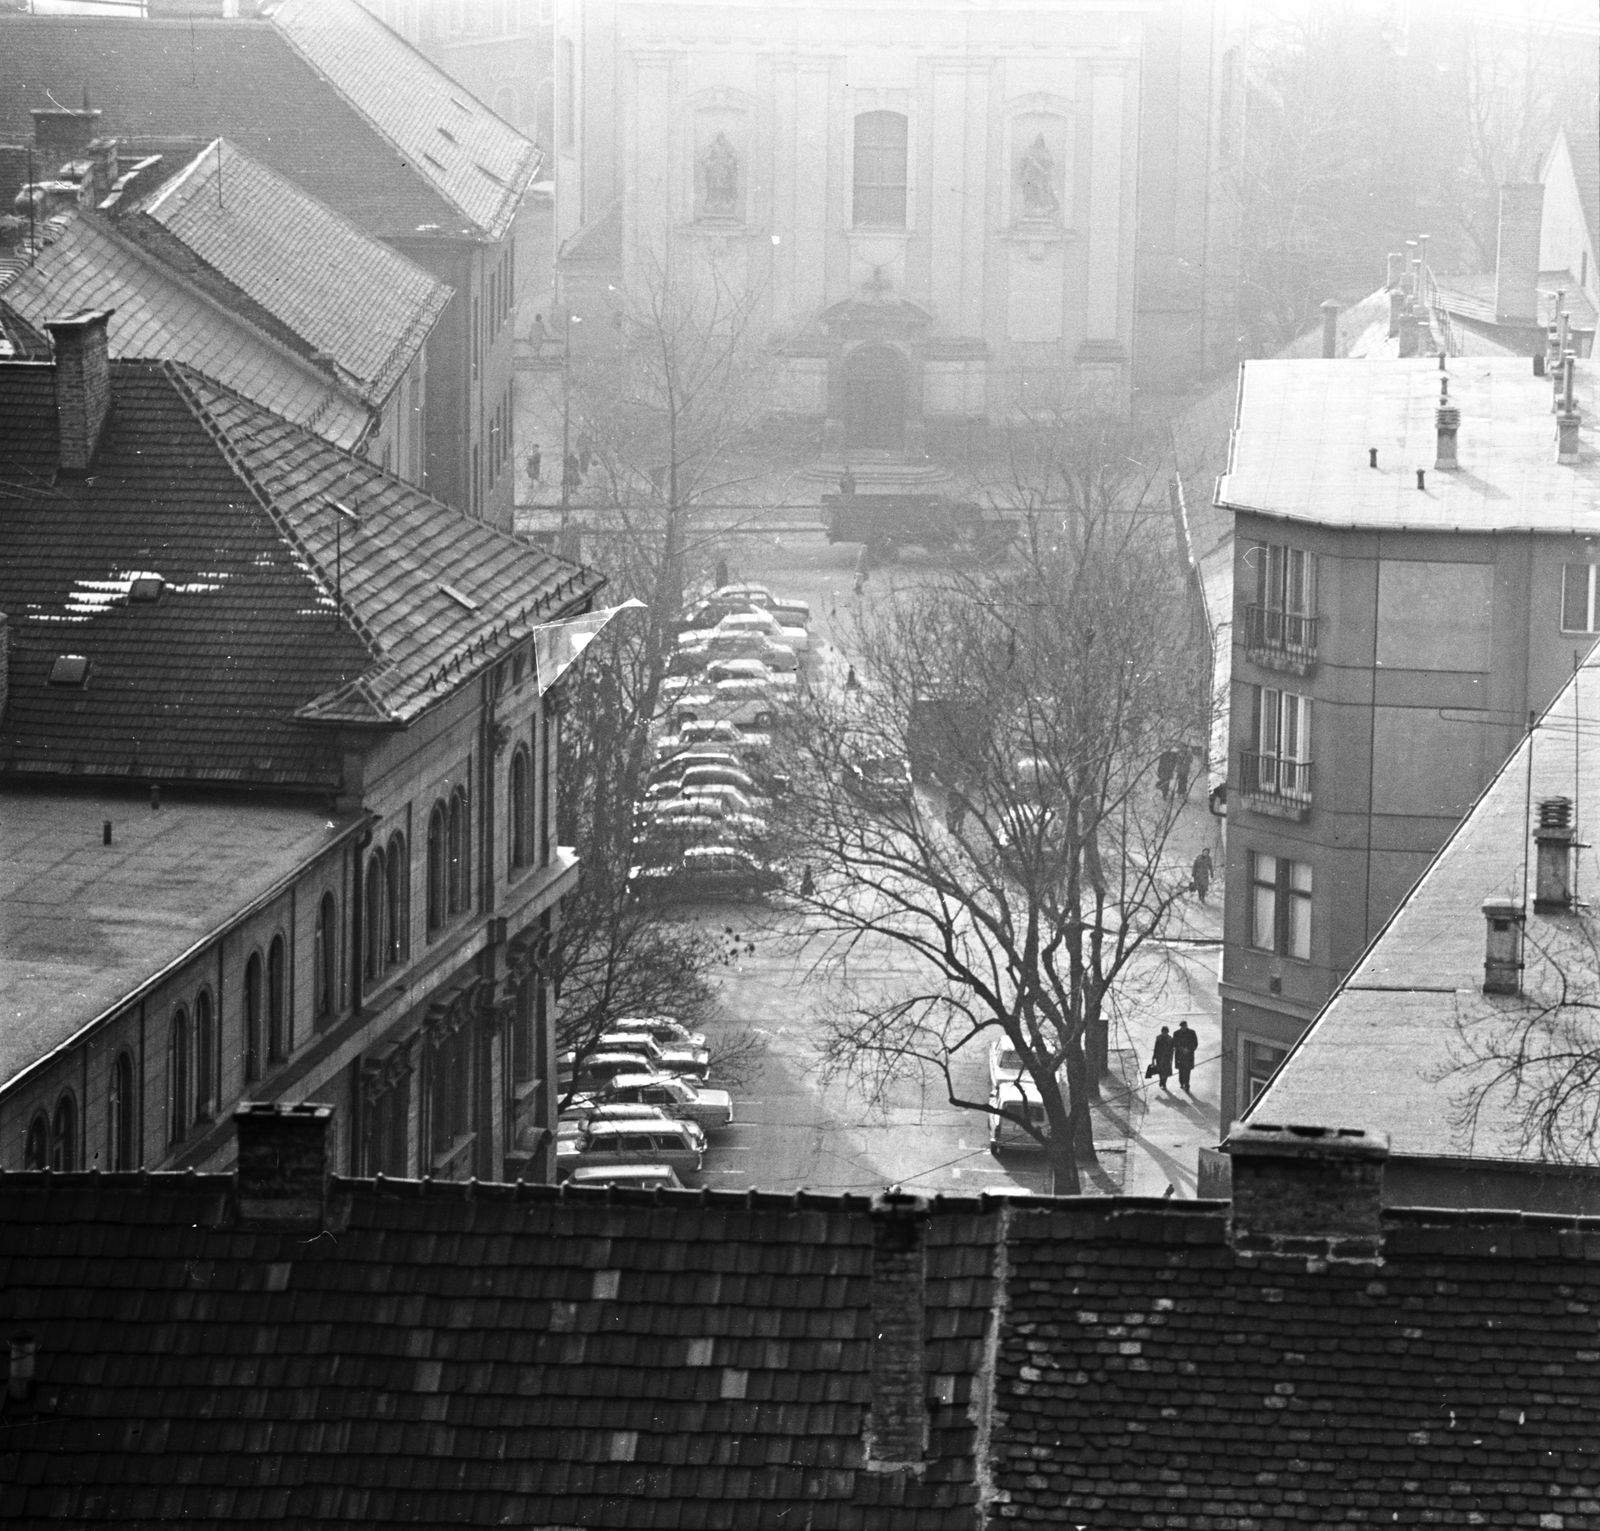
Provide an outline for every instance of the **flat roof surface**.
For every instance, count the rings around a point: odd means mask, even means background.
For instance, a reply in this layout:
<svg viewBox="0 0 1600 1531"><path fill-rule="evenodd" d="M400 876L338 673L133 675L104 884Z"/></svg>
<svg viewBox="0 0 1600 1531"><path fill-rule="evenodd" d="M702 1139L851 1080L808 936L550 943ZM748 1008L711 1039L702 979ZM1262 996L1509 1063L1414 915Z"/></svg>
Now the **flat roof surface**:
<svg viewBox="0 0 1600 1531"><path fill-rule="evenodd" d="M239 911L357 826L358 815L335 820L310 805L248 803L165 793L159 810L151 809L148 793L40 790L0 788L0 1086L57 1048L200 942L226 926ZM112 823L112 845L102 844L103 823Z"/></svg>
<svg viewBox="0 0 1600 1531"><path fill-rule="evenodd" d="M1342 527L1482 531L1575 530L1600 530L1600 441L1594 428L1600 406L1594 361L1576 363L1576 396L1583 415L1578 463L1558 464L1551 380L1534 376L1530 358L1450 357L1442 375L1436 357L1402 359L1268 360L1246 362L1230 464L1218 487L1219 505ZM1449 380L1449 404L1461 411L1457 470L1434 469L1441 376ZM1418 468L1425 469L1425 489L1415 487ZM1369 467L1370 448L1378 451L1378 468Z"/></svg>
<svg viewBox="0 0 1600 1531"><path fill-rule="evenodd" d="M1600 805L1600 654L1593 652L1532 734L1512 756L1247 1114L1259 1122L1357 1121L1391 1135L1393 1153L1539 1162L1556 1157L1524 1130L1530 1120L1526 1085L1543 1071L1528 1073L1520 1101L1505 1082L1492 1086L1498 1067L1486 1061L1516 1036L1519 1024L1534 1022L1536 1052L1553 1017L1563 986L1576 1007L1565 1014L1589 1035L1600 1000L1600 951L1591 914L1546 914L1531 908L1535 874L1532 833L1542 799L1564 796L1576 804L1578 897L1583 905L1600 902L1600 846L1582 818L1585 805ZM1528 889L1523 997L1483 995L1486 922L1481 905L1490 897L1522 902Z"/></svg>

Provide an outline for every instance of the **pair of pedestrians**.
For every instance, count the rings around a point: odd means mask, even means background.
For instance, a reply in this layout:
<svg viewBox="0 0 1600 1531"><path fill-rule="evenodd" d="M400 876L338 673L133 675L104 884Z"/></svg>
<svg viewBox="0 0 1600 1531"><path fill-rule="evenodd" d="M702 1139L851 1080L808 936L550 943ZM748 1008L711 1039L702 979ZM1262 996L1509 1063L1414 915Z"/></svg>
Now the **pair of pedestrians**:
<svg viewBox="0 0 1600 1531"><path fill-rule="evenodd" d="M1198 1045L1198 1036L1184 1019L1174 1035L1164 1025L1154 1043L1152 1059L1146 1077L1158 1076L1161 1087L1164 1091L1168 1089L1168 1079L1176 1066L1180 1087L1187 1093L1191 1093L1190 1082Z"/></svg>

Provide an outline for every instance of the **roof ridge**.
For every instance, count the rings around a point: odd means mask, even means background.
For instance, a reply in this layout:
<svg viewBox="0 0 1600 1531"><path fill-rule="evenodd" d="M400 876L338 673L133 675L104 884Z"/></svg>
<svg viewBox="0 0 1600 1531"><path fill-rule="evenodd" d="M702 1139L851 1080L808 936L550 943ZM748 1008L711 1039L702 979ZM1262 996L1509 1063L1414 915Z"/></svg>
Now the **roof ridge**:
<svg viewBox="0 0 1600 1531"><path fill-rule="evenodd" d="M237 398L244 399L236 391L181 362L162 360L157 365L173 382L182 400L227 460L229 466L271 520L280 537L295 551L313 577L311 583L327 598L365 647L371 661L383 658L382 648L372 631L339 592L328 586L320 560L316 557L282 515L274 501L201 400L189 380L189 373L205 377L208 383ZM251 401L244 401L292 430L307 430Z"/></svg>

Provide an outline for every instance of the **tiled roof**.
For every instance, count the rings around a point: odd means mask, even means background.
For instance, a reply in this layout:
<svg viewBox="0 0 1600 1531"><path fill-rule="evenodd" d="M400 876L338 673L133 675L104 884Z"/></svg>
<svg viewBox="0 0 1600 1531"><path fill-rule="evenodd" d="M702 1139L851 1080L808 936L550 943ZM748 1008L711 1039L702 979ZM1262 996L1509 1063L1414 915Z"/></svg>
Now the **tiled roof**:
<svg viewBox="0 0 1600 1531"><path fill-rule="evenodd" d="M478 228L494 239L508 234L517 207L539 168L538 148L354 0L279 0L265 10L272 25L319 72Z"/></svg>
<svg viewBox="0 0 1600 1531"><path fill-rule="evenodd" d="M389 236L431 232L475 238L503 236L537 167L538 150L350 0L318 0L317 4L281 6L274 19L140 19L106 16L0 16L0 56L6 60L7 90L0 92L0 138L23 142L31 132L30 108L79 99L87 85L108 133L230 139L369 232ZM453 147L437 130L453 130L448 110L464 127Z"/></svg>
<svg viewBox="0 0 1600 1531"><path fill-rule="evenodd" d="M1475 1115L1465 1109L1493 1076L1489 1067L1470 1067L1473 1045L1508 1036L1529 1002L1483 996L1486 924L1481 905L1492 896L1523 904L1527 863L1540 799L1561 796L1581 806L1600 801L1600 748L1593 739L1593 720L1600 717L1600 655L1593 654L1552 703L1542 722L1502 768L1248 1112L1255 1121L1305 1121L1354 1116L1390 1134L1395 1155L1537 1162L1546 1156L1540 1144L1523 1136L1531 1120L1527 1094L1517 1100L1506 1081L1482 1097ZM1600 992L1600 953L1575 935L1571 916L1527 908L1523 992L1549 1006L1565 982L1581 1004ZM1576 853L1580 895L1587 900L1600 881L1600 860L1584 844Z"/></svg>
<svg viewBox="0 0 1600 1531"><path fill-rule="evenodd" d="M91 307L115 309L109 335L112 355L182 361L209 373L269 409L318 432L342 447L356 447L373 425L372 407L357 390L258 328L216 296L209 295L118 233L115 227L93 213L77 213L67 220L61 234L0 290L0 298L36 329L60 314Z"/></svg>
<svg viewBox="0 0 1600 1531"><path fill-rule="evenodd" d="M0 359L50 360L52 353L48 334L36 328L0 299ZM4 273L0 271L0 285L4 285Z"/></svg>
<svg viewBox="0 0 1600 1531"><path fill-rule="evenodd" d="M1235 1252L1225 1204L1092 1199L941 1200L929 1208L923 1247L922 1380L931 1430L921 1471L868 1467L877 1339L873 1216L862 1199L333 1181L322 1232L241 1224L229 1177L11 1174L0 1180L0 1319L36 1344L32 1397L0 1404L0 1519L19 1528L64 1524L497 1525L839 1531L976 1531L980 1525L1220 1528L1416 1524L1589 1528L1600 1479L1594 1444L1600 1222L1499 1214L1386 1213L1381 1265Z"/></svg>
<svg viewBox="0 0 1600 1531"><path fill-rule="evenodd" d="M1550 380L1534 376L1528 358L1452 357L1448 363L1449 403L1460 411L1458 471L1433 471L1441 374L1435 357L1413 359L1256 361L1245 363L1230 465L1219 486L1218 501L1226 507L1338 526L1478 531L1593 530L1600 507L1600 455L1595 436L1595 411L1584 405L1578 463L1557 463ZM1577 391L1581 401L1592 399L1596 362L1577 362ZM1369 449L1378 449L1378 468L1369 467ZM1425 470L1425 489L1415 487L1418 468Z"/></svg>
<svg viewBox="0 0 1600 1531"><path fill-rule="evenodd" d="M368 403L380 407L421 350L453 291L388 246L371 237L232 144L218 140L140 204L122 226L152 221L215 271L261 305L311 349L325 354Z"/></svg>
<svg viewBox="0 0 1600 1531"><path fill-rule="evenodd" d="M157 809L145 794L128 791L42 790L8 784L0 789L0 901L5 931L0 943L0 1085L6 1085L132 995L294 871L349 832L349 820L331 821L324 807L253 801L247 808L222 797L165 791ZM103 844L102 825L111 824L111 844Z"/></svg>
<svg viewBox="0 0 1600 1531"><path fill-rule="evenodd" d="M575 567L472 520L211 381L170 363L122 361L112 365L114 409L90 477L55 480L56 430L51 367L22 363L0 366L0 491L6 498L0 603L13 628L10 692L0 732L0 770L337 786L341 767L331 731L306 728L298 717L403 723L502 655L509 639L586 601L600 581ZM61 652L87 656L90 678L82 690L47 684L51 665ZM129 603L130 576L148 570L167 581L158 603ZM325 492L361 511L362 527L344 529L341 554ZM441 591L446 582L475 604L470 612ZM342 620L334 620L334 598L342 575Z"/></svg>

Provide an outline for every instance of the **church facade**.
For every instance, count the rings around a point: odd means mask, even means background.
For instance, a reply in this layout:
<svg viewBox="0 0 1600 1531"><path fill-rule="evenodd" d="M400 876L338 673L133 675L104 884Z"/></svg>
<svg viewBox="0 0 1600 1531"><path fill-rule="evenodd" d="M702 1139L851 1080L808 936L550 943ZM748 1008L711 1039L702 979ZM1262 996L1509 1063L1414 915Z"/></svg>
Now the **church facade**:
<svg viewBox="0 0 1600 1531"><path fill-rule="evenodd" d="M631 0L561 0L556 16L556 169L559 304L586 320L670 261L713 275L726 291L750 295L782 357L783 404L793 413L825 421L824 442L835 450L916 454L942 425L1021 418L1069 390L1091 385L1126 404L1134 384L1142 106L1152 25L1170 24L1169 7L1007 0L980 8L929 1L874 6L743 0L674 5ZM603 322L573 329L573 345L605 332ZM1204 166L1210 131L1201 119L1197 151ZM1198 54L1209 61L1209 29Z"/></svg>

